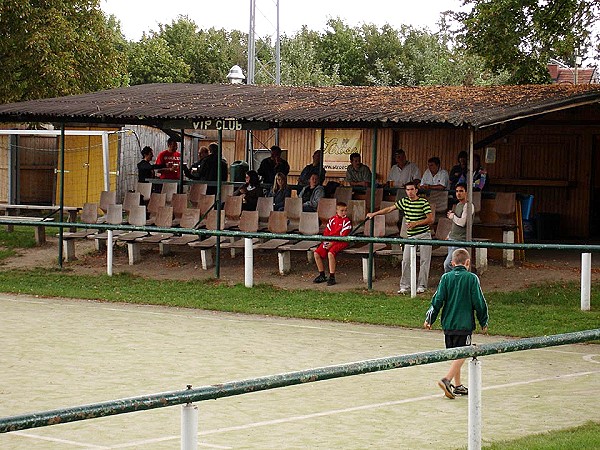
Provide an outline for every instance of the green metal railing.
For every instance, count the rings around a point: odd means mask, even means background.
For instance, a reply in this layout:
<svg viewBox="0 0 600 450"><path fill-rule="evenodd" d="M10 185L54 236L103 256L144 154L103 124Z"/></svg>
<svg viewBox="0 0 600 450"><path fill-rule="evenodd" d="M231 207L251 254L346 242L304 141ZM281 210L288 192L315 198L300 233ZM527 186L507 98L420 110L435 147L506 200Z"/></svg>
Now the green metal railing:
<svg viewBox="0 0 600 450"><path fill-rule="evenodd" d="M600 336L600 329L583 331L549 336L530 338L472 346L433 351L381 358L274 375L201 387L121 399L73 407L0 418L0 433L4 433L33 428L103 417L197 402L302 384L338 378L451 360L520 351L599 340Z"/></svg>
<svg viewBox="0 0 600 450"><path fill-rule="evenodd" d="M188 234L203 236L210 236L250 238L301 240L323 241L323 235L278 234L267 232L247 232L224 230L189 229L183 228L165 228L150 226L116 225L110 224L93 224L65 222L45 222L45 226L68 228L75 228L104 230L137 231ZM418 245L450 246L525 250L531 249L544 250L567 250L591 253L600 253L600 245L574 244L524 243L508 243L481 241L458 241L427 239L420 239ZM327 241L338 241L355 243L415 244L415 240L411 239L396 237L340 236L327 236ZM4 220L0 215L0 225L40 226L40 221L28 221Z"/></svg>

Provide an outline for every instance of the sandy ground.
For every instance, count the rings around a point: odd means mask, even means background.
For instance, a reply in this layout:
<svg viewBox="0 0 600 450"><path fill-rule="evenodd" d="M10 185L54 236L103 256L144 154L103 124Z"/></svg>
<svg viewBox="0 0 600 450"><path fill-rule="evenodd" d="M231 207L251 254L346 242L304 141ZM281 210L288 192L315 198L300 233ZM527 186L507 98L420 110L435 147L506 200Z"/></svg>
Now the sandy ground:
<svg viewBox="0 0 600 450"><path fill-rule="evenodd" d="M553 251L527 251L525 261L520 262L513 268L503 268L500 261L490 260L489 269L480 276L483 292L517 290L540 282L569 280L580 281L581 255L575 252ZM360 256L345 254L340 256L336 275L338 286L313 285L312 280L316 274L314 263L308 262L305 253L292 252L292 272L282 277L277 271L277 253L262 251L254 254L254 282L272 284L285 289L302 288L334 290L365 289L366 285L362 280L362 267ZM158 245L142 246L142 262L133 266L128 265L126 246L116 245L114 253L113 273L126 272L157 279L207 279L215 277L215 269L202 270L199 251L185 246L175 248L171 256L159 256ZM0 270L7 269L43 267L58 267L57 238L49 237L45 246L19 251L19 255L1 263ZM106 252L95 252L93 241L79 240L76 244L77 261L65 263L63 267L72 273L91 274L106 274ZM398 288L400 269L397 262L388 257L377 257L375 261L376 278L373 283L374 290L395 294ZM244 258L243 251L238 250L237 256L232 258L228 249L222 252L220 278L226 283L244 283ZM430 276L429 295L435 288L442 273L443 256L433 256ZM592 257L592 280L600 280L600 258Z"/></svg>
<svg viewBox="0 0 600 450"><path fill-rule="evenodd" d="M399 328L237 315L195 310L19 296L0 294L2 337L0 373L0 417L181 389L190 383L193 387L354 361L438 349L444 345L441 332ZM278 389L199 403L199 448L230 449L361 449L372 448L443 449L466 448L468 398L446 399L436 384L450 364L445 362ZM567 346L482 357L483 443L579 425L589 420L600 420L600 345ZM2 434L0 448L17 450L44 449L113 449L122 448L159 450L179 448L180 406ZM496 342L503 338L475 335L474 343ZM463 382L468 382L468 367L463 368Z"/></svg>

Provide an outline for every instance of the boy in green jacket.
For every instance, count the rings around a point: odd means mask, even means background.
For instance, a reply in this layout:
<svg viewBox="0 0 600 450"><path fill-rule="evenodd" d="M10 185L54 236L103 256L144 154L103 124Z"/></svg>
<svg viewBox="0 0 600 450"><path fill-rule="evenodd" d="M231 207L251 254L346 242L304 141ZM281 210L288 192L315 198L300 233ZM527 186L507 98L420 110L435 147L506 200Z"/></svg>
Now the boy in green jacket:
<svg viewBox="0 0 600 450"><path fill-rule="evenodd" d="M431 301L431 305L426 314L424 328L430 329L442 309L441 319L442 327L444 331L446 348L451 348L471 345L471 335L476 327L474 314L475 312L483 333L487 333L488 323L488 308L480 286L478 277L469 271L470 263L469 253L463 247L453 251L451 264L454 268L449 272L442 275L439 285ZM447 375L438 382L446 397L454 399L456 394L463 395L468 395L468 389L461 384L460 375L464 359L453 361ZM455 385L451 384L454 379Z"/></svg>

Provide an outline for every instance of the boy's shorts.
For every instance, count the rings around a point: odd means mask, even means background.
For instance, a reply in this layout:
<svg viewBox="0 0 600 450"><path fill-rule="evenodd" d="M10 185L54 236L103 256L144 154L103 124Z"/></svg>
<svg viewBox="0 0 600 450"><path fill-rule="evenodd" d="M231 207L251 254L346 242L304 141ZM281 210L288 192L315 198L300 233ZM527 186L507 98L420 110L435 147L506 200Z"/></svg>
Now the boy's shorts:
<svg viewBox="0 0 600 450"><path fill-rule="evenodd" d="M465 335L449 335L445 335L445 340L446 348L451 348L467 346L471 346L471 334Z"/></svg>
<svg viewBox="0 0 600 450"><path fill-rule="evenodd" d="M325 248L323 243L320 244L315 251L321 258L326 258L328 252L335 256L341 251L348 247L348 243L343 242L339 242L330 242L329 248Z"/></svg>

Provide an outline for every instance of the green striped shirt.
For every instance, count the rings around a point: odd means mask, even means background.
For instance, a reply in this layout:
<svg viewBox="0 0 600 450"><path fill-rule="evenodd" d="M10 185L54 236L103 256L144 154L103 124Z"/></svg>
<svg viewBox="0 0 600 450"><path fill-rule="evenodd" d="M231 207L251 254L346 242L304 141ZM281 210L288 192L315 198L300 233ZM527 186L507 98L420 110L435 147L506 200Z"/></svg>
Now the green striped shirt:
<svg viewBox="0 0 600 450"><path fill-rule="evenodd" d="M432 212L429 202L424 198L419 198L413 201L412 201L407 197L403 197L395 203L396 208L403 211L407 223L419 221L426 219L427 215ZM421 225L407 230L408 237L424 233L429 231L429 225Z"/></svg>

